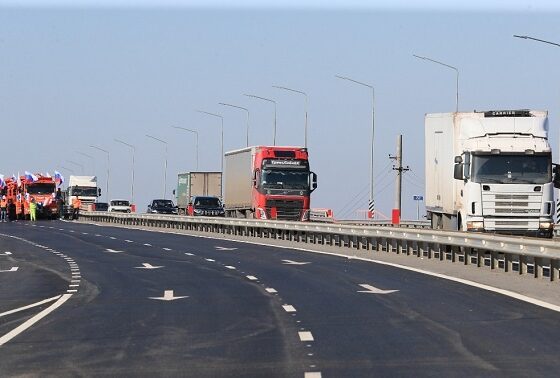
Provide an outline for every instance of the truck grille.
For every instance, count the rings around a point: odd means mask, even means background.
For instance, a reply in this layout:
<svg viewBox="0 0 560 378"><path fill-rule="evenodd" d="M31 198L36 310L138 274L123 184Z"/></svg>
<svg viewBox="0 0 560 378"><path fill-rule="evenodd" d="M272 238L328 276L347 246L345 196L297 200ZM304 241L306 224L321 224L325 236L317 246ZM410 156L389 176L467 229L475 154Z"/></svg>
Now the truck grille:
<svg viewBox="0 0 560 378"><path fill-rule="evenodd" d="M485 218L485 227L489 230L494 230L499 232L501 230L537 230L539 226L539 216L541 212L542 192L522 193L515 193L488 191L482 192L482 211Z"/></svg>
<svg viewBox="0 0 560 378"><path fill-rule="evenodd" d="M266 209L267 217L270 218L271 216L271 209L276 207L276 215L278 220L288 220L299 221L301 218L301 214L303 207L303 201L299 200L280 200L270 199L266 201Z"/></svg>

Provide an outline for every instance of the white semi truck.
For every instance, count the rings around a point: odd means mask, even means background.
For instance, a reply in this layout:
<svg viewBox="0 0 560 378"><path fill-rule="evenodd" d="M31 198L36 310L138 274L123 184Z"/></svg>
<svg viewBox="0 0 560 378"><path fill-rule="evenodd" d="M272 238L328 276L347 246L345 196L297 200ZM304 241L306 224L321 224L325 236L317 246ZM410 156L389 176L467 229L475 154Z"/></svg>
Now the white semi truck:
<svg viewBox="0 0 560 378"><path fill-rule="evenodd" d="M554 188L559 186L555 174L553 178L551 149L548 140L548 120L546 111L526 110L508 110L504 111L468 112L426 114L425 119L425 146L426 202L427 217L434 229L459 230L524 235L529 236L552 237L554 211Z"/></svg>
<svg viewBox="0 0 560 378"><path fill-rule="evenodd" d="M91 204L96 202L98 197L101 195L101 189L97 185L97 180L96 176L78 176L72 175L69 177L68 188L68 195L70 199L75 196L78 196L82 203L83 204Z"/></svg>

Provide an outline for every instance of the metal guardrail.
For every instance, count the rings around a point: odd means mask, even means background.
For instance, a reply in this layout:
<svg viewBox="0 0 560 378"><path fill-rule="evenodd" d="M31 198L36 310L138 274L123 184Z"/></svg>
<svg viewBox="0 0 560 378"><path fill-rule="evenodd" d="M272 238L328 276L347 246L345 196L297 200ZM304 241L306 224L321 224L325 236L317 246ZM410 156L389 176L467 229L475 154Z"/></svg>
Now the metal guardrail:
<svg viewBox="0 0 560 378"><path fill-rule="evenodd" d="M359 251L391 252L443 261L447 261L511 273L532 275L536 278L546 278L552 281L560 280L560 244L554 240L485 234L377 226L368 226L341 224L328 224L320 223L208 217L191 217L171 215L147 214L119 214L103 212L81 212L80 218L96 222L116 223L123 225L155 227L258 238L278 239L312 245L322 245L340 248L340 254L354 256Z"/></svg>
<svg viewBox="0 0 560 378"><path fill-rule="evenodd" d="M430 228L431 226L430 221L412 220L401 220L399 225L394 225L391 220L375 220L371 221L367 220L337 220L336 223L343 224L355 225L372 226L397 227L412 228Z"/></svg>

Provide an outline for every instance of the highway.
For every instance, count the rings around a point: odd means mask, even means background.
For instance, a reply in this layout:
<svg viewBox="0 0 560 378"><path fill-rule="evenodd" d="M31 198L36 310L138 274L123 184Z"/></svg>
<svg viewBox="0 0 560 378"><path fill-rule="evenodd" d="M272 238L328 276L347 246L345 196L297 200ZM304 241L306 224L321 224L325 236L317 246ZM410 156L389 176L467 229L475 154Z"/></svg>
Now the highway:
<svg viewBox="0 0 560 378"><path fill-rule="evenodd" d="M105 376L278 377L462 376L548 376L558 366L557 349L559 313L481 289L409 271L364 261L233 241L59 221L0 223L0 363L3 375L16 376Z"/></svg>

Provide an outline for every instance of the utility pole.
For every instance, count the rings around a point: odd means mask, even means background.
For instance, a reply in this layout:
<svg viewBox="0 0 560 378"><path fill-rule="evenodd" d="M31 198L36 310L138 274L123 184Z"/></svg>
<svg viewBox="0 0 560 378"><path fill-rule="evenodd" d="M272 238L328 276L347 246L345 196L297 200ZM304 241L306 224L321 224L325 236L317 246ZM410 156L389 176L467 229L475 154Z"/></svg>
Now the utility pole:
<svg viewBox="0 0 560 378"><path fill-rule="evenodd" d="M397 171L396 182L395 189L396 187L395 196L395 205L392 211L392 224L396 225L400 224L401 212L402 186L402 177L403 173L409 170L409 166L403 167L402 164L402 135L398 135L397 142L397 146L396 155L394 156L389 155L389 158L395 161L395 165L393 165L393 170Z"/></svg>

